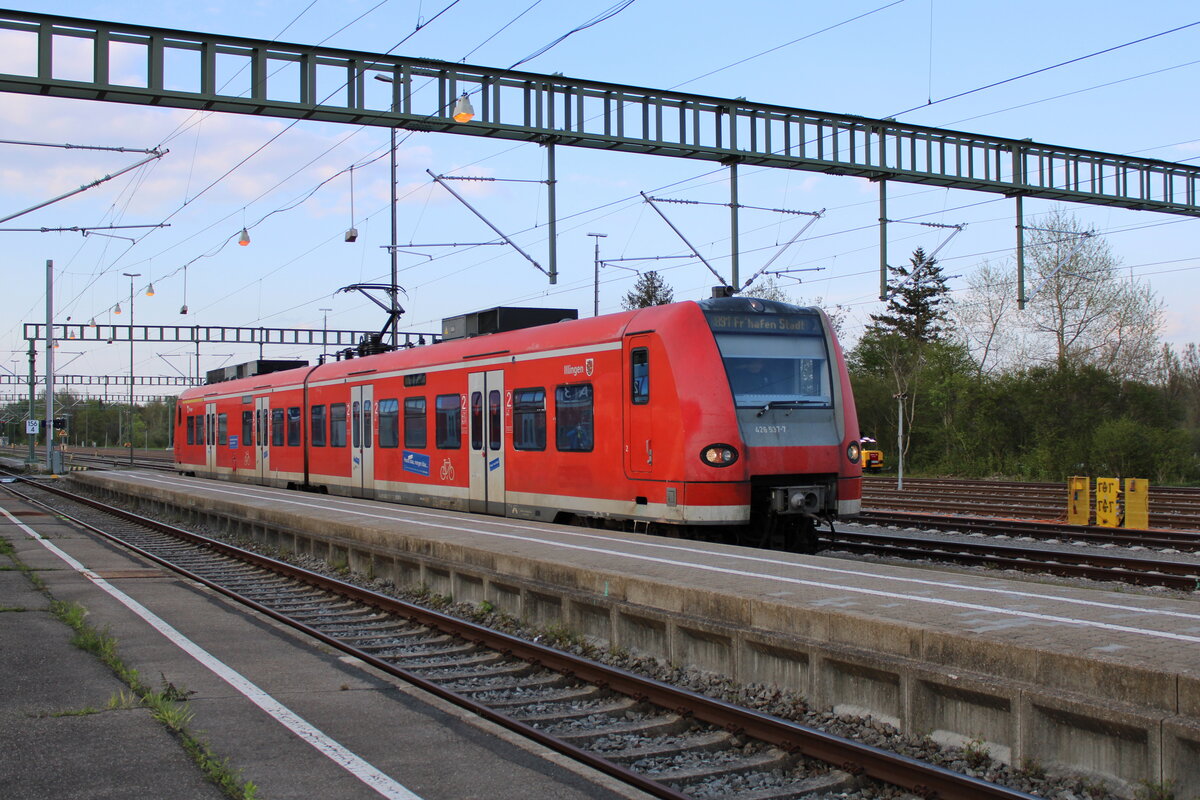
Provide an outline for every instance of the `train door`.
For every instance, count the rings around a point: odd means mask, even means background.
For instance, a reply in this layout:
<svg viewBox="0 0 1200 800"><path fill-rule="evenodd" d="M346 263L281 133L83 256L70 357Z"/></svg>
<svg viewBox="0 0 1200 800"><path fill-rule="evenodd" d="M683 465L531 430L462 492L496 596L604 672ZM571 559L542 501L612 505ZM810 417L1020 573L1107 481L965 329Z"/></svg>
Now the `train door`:
<svg viewBox="0 0 1200 800"><path fill-rule="evenodd" d="M471 511L504 515L506 502L505 491L504 428L505 404L503 370L469 373L468 392L470 449L470 474L469 507Z"/></svg>
<svg viewBox="0 0 1200 800"><path fill-rule="evenodd" d="M260 396L255 398L255 431L254 452L256 460L256 476L259 483L267 483L271 476L270 453L270 396Z"/></svg>
<svg viewBox="0 0 1200 800"><path fill-rule="evenodd" d="M373 385L360 385L351 387L351 493L356 496L374 497L373 447L374 441L373 410Z"/></svg>
<svg viewBox="0 0 1200 800"><path fill-rule="evenodd" d="M217 415L215 403L205 403L205 462L207 471L211 473L215 471L217 447L216 436L216 421Z"/></svg>
<svg viewBox="0 0 1200 800"><path fill-rule="evenodd" d="M651 390L650 336L632 336L625 340L626 389L625 408L625 462L626 474L632 478L649 476L653 472L654 452L654 423Z"/></svg>

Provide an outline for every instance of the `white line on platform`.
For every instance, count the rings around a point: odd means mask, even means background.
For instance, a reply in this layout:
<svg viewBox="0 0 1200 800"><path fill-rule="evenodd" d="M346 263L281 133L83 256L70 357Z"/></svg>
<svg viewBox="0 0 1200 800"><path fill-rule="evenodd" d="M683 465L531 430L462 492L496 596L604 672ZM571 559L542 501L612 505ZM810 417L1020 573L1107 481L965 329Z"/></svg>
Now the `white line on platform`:
<svg viewBox="0 0 1200 800"><path fill-rule="evenodd" d="M993 613L1001 615L1099 629L1200 644L1200 636L1189 635L1070 617L940 598L886 591L715 566L581 545L534 536L510 534L423 520L419 524L488 537L528 541L543 545L717 573L912 602ZM1053 595L1034 595L1027 592L966 585L789 562L780 562L760 557L721 553L721 557L727 560L758 561L791 568L969 591L1005 594L1022 598L1038 597L1059 602L1152 615L1200 619L1200 615L1076 599ZM259 491L256 499L268 499L273 503L328 510L333 499L323 495L320 501L305 501L279 496L283 493ZM339 512L379 520L397 520L400 513L387 515L362 511L351 501L336 501L340 507ZM206 486L204 491L250 498L257 496L248 491ZM627 544L687 552L694 552L678 546L622 540ZM564 530L554 532L557 536L606 540L593 534L582 534ZM531 531L529 527L487 520L488 525ZM405 507L402 513L412 516L445 518L433 513L413 511ZM178 484L156 476L137 475L151 482L172 485Z"/></svg>
<svg viewBox="0 0 1200 800"><path fill-rule="evenodd" d="M74 569L117 600L287 728L382 796L391 800L421 800L421 798L316 728L233 669L209 653L138 602L93 572L15 517L5 509L0 508L0 512L12 522Z"/></svg>

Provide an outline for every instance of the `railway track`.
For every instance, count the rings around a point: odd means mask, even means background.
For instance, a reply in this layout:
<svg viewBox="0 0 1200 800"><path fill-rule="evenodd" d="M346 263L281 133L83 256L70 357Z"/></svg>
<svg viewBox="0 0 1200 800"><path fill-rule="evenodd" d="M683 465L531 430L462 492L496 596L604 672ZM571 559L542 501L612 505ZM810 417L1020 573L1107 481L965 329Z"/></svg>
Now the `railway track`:
<svg viewBox="0 0 1200 800"><path fill-rule="evenodd" d="M137 553L390 674L657 797L779 800L852 790L866 777L899 787L924 798L1032 798L1027 794L669 685L514 637L50 487L23 480L13 491Z"/></svg>
<svg viewBox="0 0 1200 800"><path fill-rule="evenodd" d="M1158 586L1183 591L1200 591L1200 564L1156 559L1140 558L1130 555L1103 555L1068 550L1032 548L1013 544L970 542L944 538L932 539L919 533L907 534L838 531L834 533L820 533L824 547L872 555L936 561L985 567L1125 583L1146 586Z"/></svg>
<svg viewBox="0 0 1200 800"><path fill-rule="evenodd" d="M1033 483L954 479L905 479L902 492L895 487L895 479L867 476L863 482L863 505L872 512L885 510L968 514L980 516L993 516L1062 520L1066 517L1067 492L1065 484ZM1151 486L1149 495L1150 523L1153 527L1200 531L1200 489L1189 487L1165 487Z"/></svg>

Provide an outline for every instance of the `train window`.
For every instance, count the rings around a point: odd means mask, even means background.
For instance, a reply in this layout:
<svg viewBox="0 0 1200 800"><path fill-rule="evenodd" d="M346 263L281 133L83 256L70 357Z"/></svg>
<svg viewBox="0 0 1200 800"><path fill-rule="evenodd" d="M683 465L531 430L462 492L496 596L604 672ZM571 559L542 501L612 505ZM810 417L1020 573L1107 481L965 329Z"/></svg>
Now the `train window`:
<svg viewBox="0 0 1200 800"><path fill-rule="evenodd" d="M737 407L828 407L833 405L827 356L823 337L811 335L781 336L776 335L719 333L716 338Z"/></svg>
<svg viewBox="0 0 1200 800"><path fill-rule="evenodd" d="M324 447L326 443L326 408L324 404L312 406L310 413L310 440L313 447Z"/></svg>
<svg viewBox="0 0 1200 800"><path fill-rule="evenodd" d="M555 400L556 404L556 446L558 450L570 452L588 452L594 450L593 390L592 383L579 384L561 385L556 388Z"/></svg>
<svg viewBox="0 0 1200 800"><path fill-rule="evenodd" d="M351 408L351 446L356 449L361 448L361 407L359 401L353 401Z"/></svg>
<svg viewBox="0 0 1200 800"><path fill-rule="evenodd" d="M212 445L215 441L215 414L209 413L205 415L206 423L206 442Z"/></svg>
<svg viewBox="0 0 1200 800"><path fill-rule="evenodd" d="M195 431L195 443L199 445L204 445L203 428L203 421L204 417L201 415L195 415L193 419Z"/></svg>
<svg viewBox="0 0 1200 800"><path fill-rule="evenodd" d="M256 411L257 439L258 446L265 447L268 441L267 420L267 410L259 407Z"/></svg>
<svg viewBox="0 0 1200 800"><path fill-rule="evenodd" d="M228 414L222 413L217 416L217 444L223 446L228 445Z"/></svg>
<svg viewBox="0 0 1200 800"><path fill-rule="evenodd" d="M440 449L459 449L461 445L461 421L460 396L456 394L436 396L435 405L435 428L436 446Z"/></svg>
<svg viewBox="0 0 1200 800"><path fill-rule="evenodd" d="M185 426L186 430L186 441L188 445L193 445L195 442L194 416L188 415L186 418L186 422Z"/></svg>
<svg viewBox="0 0 1200 800"><path fill-rule="evenodd" d="M489 451L500 451L502 444L502 424L503 408L501 398L501 392L497 390L490 390L488 398L489 436Z"/></svg>
<svg viewBox="0 0 1200 800"><path fill-rule="evenodd" d="M406 448L427 448L426 397L411 397L405 399L404 424L404 442Z"/></svg>
<svg viewBox="0 0 1200 800"><path fill-rule="evenodd" d="M403 382L405 387L417 387L426 385L426 373L417 373L415 374L405 375Z"/></svg>
<svg viewBox="0 0 1200 800"><path fill-rule="evenodd" d="M301 432L302 426L301 411L299 407L289 407L287 410L287 446L300 446L301 442Z"/></svg>
<svg viewBox="0 0 1200 800"><path fill-rule="evenodd" d="M346 447L347 408L345 403L330 404L330 447Z"/></svg>
<svg viewBox="0 0 1200 800"><path fill-rule="evenodd" d="M631 403L636 404L647 404L649 400L649 371L648 348L636 348L631 351Z"/></svg>
<svg viewBox="0 0 1200 800"><path fill-rule="evenodd" d="M241 438L242 436L241 446L246 447L253 446L253 411L249 410L242 410L242 427Z"/></svg>
<svg viewBox="0 0 1200 800"><path fill-rule="evenodd" d="M363 400L363 448L370 448L372 445L373 434L372 419L372 400Z"/></svg>
<svg viewBox="0 0 1200 800"><path fill-rule="evenodd" d="M284 411L280 409L271 410L271 440L272 446L283 446L285 441L284 436Z"/></svg>
<svg viewBox="0 0 1200 800"><path fill-rule="evenodd" d="M471 398L471 446L473 450L481 450L483 445L483 404L481 392L473 392Z"/></svg>
<svg viewBox="0 0 1200 800"><path fill-rule="evenodd" d="M545 390L541 388L516 389L513 394L513 449L541 451L546 449L546 425Z"/></svg>
<svg viewBox="0 0 1200 800"><path fill-rule="evenodd" d="M176 425L181 424L183 419L182 411L182 407L177 406L176 408L177 414L177 418Z"/></svg>
<svg viewBox="0 0 1200 800"><path fill-rule="evenodd" d="M398 419L398 401L394 398L380 400L377 408L379 420L379 447L394 448L399 446Z"/></svg>

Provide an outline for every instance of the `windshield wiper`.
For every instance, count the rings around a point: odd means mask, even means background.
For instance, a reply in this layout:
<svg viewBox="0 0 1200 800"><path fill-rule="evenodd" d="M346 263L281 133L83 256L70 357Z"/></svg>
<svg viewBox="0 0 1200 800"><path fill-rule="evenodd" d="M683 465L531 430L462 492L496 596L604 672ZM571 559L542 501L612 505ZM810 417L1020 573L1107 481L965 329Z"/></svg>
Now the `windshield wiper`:
<svg viewBox="0 0 1200 800"><path fill-rule="evenodd" d="M792 400L771 400L761 407L756 416L760 417L773 407L777 408L781 408L785 407L789 409L808 406L826 406L827 402L823 400L804 400L794 399Z"/></svg>

